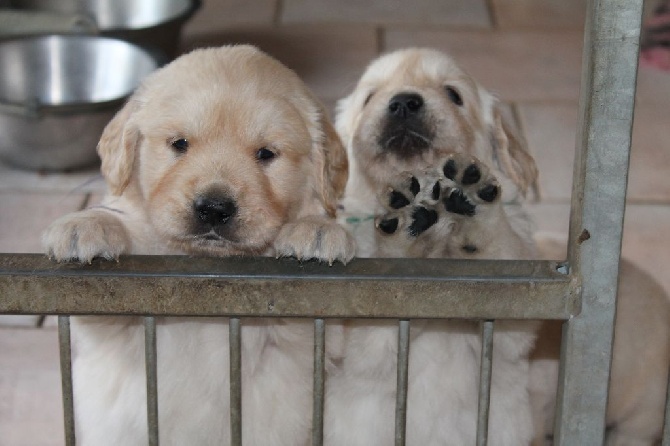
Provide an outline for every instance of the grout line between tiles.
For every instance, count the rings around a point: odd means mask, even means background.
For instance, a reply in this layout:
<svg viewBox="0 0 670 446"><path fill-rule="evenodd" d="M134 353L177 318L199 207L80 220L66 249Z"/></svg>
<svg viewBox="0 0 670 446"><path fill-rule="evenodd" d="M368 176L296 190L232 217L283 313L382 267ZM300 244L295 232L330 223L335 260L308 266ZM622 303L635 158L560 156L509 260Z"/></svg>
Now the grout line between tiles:
<svg viewBox="0 0 670 446"><path fill-rule="evenodd" d="M497 19L495 0L485 0L486 7L488 14L490 25L492 29L500 29L499 23Z"/></svg>
<svg viewBox="0 0 670 446"><path fill-rule="evenodd" d="M275 27L282 25L282 20L281 19L283 12L284 8L284 4L283 0L276 0L275 5L272 23Z"/></svg>

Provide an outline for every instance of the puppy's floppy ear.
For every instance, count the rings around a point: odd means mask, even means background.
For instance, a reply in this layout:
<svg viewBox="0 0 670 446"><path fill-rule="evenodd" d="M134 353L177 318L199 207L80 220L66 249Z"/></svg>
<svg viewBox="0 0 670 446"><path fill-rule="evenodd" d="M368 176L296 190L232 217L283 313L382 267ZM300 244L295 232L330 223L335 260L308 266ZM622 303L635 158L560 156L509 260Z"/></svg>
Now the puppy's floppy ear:
<svg viewBox="0 0 670 446"><path fill-rule="evenodd" d="M125 187L129 184L134 166L136 146L139 142L139 130L129 125L129 121L138 106L131 98L106 126L97 146L97 151L102 161L101 170L112 195L121 195Z"/></svg>
<svg viewBox="0 0 670 446"><path fill-rule="evenodd" d="M319 123L322 131L321 141L318 141L315 145L315 161L317 169L317 189L322 203L329 216L334 217L336 212L337 201L342 196L348 177L348 162L346 152L337 133L327 117L324 108L320 107Z"/></svg>
<svg viewBox="0 0 670 446"><path fill-rule="evenodd" d="M336 105L335 127L343 143L346 145L350 144L351 134L354 130L356 115L361 111L354 109L356 92L355 91L348 96L339 100Z"/></svg>
<svg viewBox="0 0 670 446"><path fill-rule="evenodd" d="M533 157L529 154L525 139L520 133L518 128L502 110L498 101L494 100L491 104L492 110L490 128L490 136L494 157L499 167L513 182L518 188L524 197L529 187L535 187L538 177L538 171Z"/></svg>

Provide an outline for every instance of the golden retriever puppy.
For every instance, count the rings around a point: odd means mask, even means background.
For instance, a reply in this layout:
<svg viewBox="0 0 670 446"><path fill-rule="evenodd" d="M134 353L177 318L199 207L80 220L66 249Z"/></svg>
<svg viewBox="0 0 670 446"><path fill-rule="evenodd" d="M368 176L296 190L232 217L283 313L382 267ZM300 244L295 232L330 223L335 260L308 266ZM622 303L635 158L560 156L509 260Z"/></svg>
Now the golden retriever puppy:
<svg viewBox="0 0 670 446"><path fill-rule="evenodd" d="M529 220L520 204L525 191L536 180L537 170L521 139L509 125L496 99L445 55L430 49L405 49L388 54L371 63L353 92L339 102L336 127L349 153L350 175L338 216L354 233L359 256L483 258L508 259L533 258L535 254ZM481 345L478 323L466 321L413 321L411 332L407 426L407 445L464 445L475 444L478 382ZM397 323L363 321L346 323L344 357L340 367L329 376L326 403L326 440L329 445L392 444L394 436L394 406L396 381ZM489 445L529 445L533 430L528 388L528 356L534 340L535 323L497 321L494 342Z"/></svg>
<svg viewBox="0 0 670 446"><path fill-rule="evenodd" d="M655 279L639 267L622 257L620 267L611 374L606 419L606 446L651 446L661 444L668 374L670 363L670 296ZM543 446L551 443L555 410L561 335L561 321L545 321L538 334L538 340L531 356L531 397L536 429L533 446ZM543 233L536 236L540 255L545 259L558 260L566 258L566 241L553 234Z"/></svg>
<svg viewBox="0 0 670 446"><path fill-rule="evenodd" d="M101 205L65 216L51 225L42 237L47 254L57 260L89 262L95 257L114 259L122 254L271 255L347 262L354 254L353 240L332 218L347 177L346 153L320 105L294 73L275 60L249 45L197 50L178 59L150 76L104 130L98 148L109 192ZM73 369L77 441L83 445L145 445L147 441L143 327L137 318L104 317L73 317ZM226 319L164 319L158 320L158 394L161 444L171 445L216 445L229 443L229 379L228 324ZM245 445L305 445L310 435L312 350L312 324L306 321L242 320L243 434Z"/></svg>

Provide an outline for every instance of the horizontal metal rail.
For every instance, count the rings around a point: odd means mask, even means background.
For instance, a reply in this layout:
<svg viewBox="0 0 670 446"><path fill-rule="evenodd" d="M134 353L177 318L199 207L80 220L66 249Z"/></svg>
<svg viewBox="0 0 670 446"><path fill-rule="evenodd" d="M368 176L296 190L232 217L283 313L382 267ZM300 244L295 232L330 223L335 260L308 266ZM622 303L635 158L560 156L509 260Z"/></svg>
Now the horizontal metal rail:
<svg viewBox="0 0 670 446"><path fill-rule="evenodd" d="M562 267L554 261L503 261L431 259L356 259L346 266L265 258L194 258L183 256L127 256L118 262L94 261L92 265L57 264L38 254L16 255L0 254L0 314L115 314L169 316L247 316L314 317L523 319L567 319L579 312L579 293L570 276L558 272Z"/></svg>

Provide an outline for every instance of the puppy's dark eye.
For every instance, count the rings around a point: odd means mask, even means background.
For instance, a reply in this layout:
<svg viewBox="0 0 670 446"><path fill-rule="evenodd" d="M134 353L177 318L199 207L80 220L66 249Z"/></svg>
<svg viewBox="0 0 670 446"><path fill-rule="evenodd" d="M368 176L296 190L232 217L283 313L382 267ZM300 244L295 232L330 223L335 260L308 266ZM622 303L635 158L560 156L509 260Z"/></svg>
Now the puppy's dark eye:
<svg viewBox="0 0 670 446"><path fill-rule="evenodd" d="M261 147L256 153L256 159L262 162L267 162L271 160L276 157L277 154L274 152L265 147Z"/></svg>
<svg viewBox="0 0 670 446"><path fill-rule="evenodd" d="M446 86L445 89L448 96L451 101L455 104L459 106L463 106L463 101L461 96L459 92L454 88L450 86Z"/></svg>
<svg viewBox="0 0 670 446"><path fill-rule="evenodd" d="M172 140L171 145L175 151L179 154L183 154L184 153L188 150L189 144L187 140L183 138L178 138L180 139Z"/></svg>

